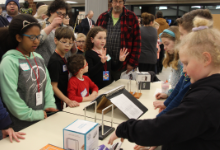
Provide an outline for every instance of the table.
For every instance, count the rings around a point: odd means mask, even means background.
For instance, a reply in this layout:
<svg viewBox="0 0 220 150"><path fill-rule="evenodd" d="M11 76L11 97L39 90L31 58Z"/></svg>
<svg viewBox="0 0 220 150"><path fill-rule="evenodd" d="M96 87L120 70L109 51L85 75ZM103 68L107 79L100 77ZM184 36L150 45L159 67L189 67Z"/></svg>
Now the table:
<svg viewBox="0 0 220 150"><path fill-rule="evenodd" d="M145 114L140 117L140 119L151 119L155 118L158 113L158 110L155 110L153 106L153 102L156 100L155 95L155 93L156 89L161 88L161 82L153 82L155 83L151 83L151 87L150 90L142 90L142 95L139 100L142 104L148 108L148 110ZM82 102L81 104L80 102L80 107L78 107L72 108L68 107L63 110L64 111L78 115L84 115L84 112L83 108L84 108L91 102ZM121 85L125 85L126 86L128 82L129 81L125 79L121 79L104 88L99 91L99 95L111 90ZM114 118L113 122L116 124L119 124L123 122L124 121L128 120L127 116L125 116L117 107L114 111ZM107 121L111 121L111 111L106 114L104 120ZM94 111L87 111L86 115L91 118L94 118ZM136 82L134 81L132 81L131 85L132 91L135 91L135 86ZM97 119L101 119L102 115L97 113Z"/></svg>
<svg viewBox="0 0 220 150"><path fill-rule="evenodd" d="M64 128L73 122L77 119L84 119L84 117L75 115L69 113L63 112L59 112L29 127L22 130L21 132L25 132L26 133L25 140L21 140L20 143L13 141L13 143L10 143L9 139L7 138L0 141L0 149L3 150L39 150L48 144L51 144L62 148L63 146L63 128ZM129 141L125 140L122 146L124 150L132 149L135 145L134 143L130 143ZM103 141L99 140L99 145L105 144L107 147L108 143L109 137L108 137L103 140ZM89 121L93 121L93 119L88 118L87 120ZM105 124L110 126L110 122ZM118 126L116 125L112 125L116 128ZM96 122L100 123L100 120ZM119 139L116 141L120 141Z"/></svg>
<svg viewBox="0 0 220 150"><path fill-rule="evenodd" d="M63 147L63 128L75 121L77 119L84 119L84 113L83 108L91 102L84 102L80 104L80 107L72 108L65 108L63 112L59 112L51 116L46 119L42 120L35 124L29 127L22 130L21 132L25 132L27 135L24 137L27 138L19 143L15 142L11 143L8 138L4 139L0 141L0 150L38 150L42 148L48 144L51 144L59 147ZM138 100L148 108L148 111L139 119L150 119L154 118L158 114L158 110L155 110L153 106L153 101L155 101L155 93L156 89L161 87L161 82L151 83L151 90L142 90L142 97ZM129 119L120 111L120 110L116 108L114 112L114 120L113 127L117 128L118 124ZM99 91L99 94L102 94L117 87L121 85L127 86L128 80L121 79L104 88ZM129 141L125 140L122 146L123 150L132 150L135 145L134 143L130 143ZM105 120L104 124L110 126L111 112L110 112L105 115L104 121ZM89 121L94 121L94 112L90 111L86 111L89 118L85 119ZM99 141L99 145L103 144L107 146L109 138L108 136L105 140ZM101 114L97 114L97 123L101 123ZM132 81L132 90L135 90L135 81ZM156 149L159 150L160 148Z"/></svg>

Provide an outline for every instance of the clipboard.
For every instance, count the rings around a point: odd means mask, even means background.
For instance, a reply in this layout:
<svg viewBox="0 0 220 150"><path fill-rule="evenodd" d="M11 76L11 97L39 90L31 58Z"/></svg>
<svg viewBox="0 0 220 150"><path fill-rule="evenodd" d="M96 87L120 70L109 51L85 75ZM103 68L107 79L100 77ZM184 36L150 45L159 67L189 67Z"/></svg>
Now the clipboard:
<svg viewBox="0 0 220 150"><path fill-rule="evenodd" d="M121 111L130 119L136 119L140 118L143 114L147 112L148 110L145 106L132 95L126 90L124 85L122 85L107 92L97 97L94 101L97 101L97 113L102 113L102 110L107 107L111 105L112 104L114 104L115 108L117 105L117 108ZM123 101L125 101L125 100L132 105L134 111L136 109L141 110L138 112L140 112L138 116L131 118L129 114L129 112L125 111L125 107L124 109L123 106L116 104L114 98L121 97L123 96L124 97ZM92 106L86 107L89 109L95 108L94 105L90 105ZM105 114L112 110L111 109L107 109L104 113Z"/></svg>

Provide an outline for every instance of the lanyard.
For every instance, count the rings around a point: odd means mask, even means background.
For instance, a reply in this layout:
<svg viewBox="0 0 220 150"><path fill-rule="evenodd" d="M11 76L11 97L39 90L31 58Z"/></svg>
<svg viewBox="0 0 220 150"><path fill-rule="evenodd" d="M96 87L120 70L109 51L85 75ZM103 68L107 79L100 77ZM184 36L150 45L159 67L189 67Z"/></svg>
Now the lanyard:
<svg viewBox="0 0 220 150"><path fill-rule="evenodd" d="M64 58L59 54L57 50L54 51L61 57L67 67L67 63L65 57ZM67 68L68 73L69 75L69 70Z"/></svg>
<svg viewBox="0 0 220 150"><path fill-rule="evenodd" d="M103 66L105 71L107 71L107 60ZM92 50L95 51L99 56L99 54L96 50Z"/></svg>
<svg viewBox="0 0 220 150"><path fill-rule="evenodd" d="M33 71L35 75L38 87L38 92L40 92L40 77L39 68L37 63L33 52L32 52L35 62L37 66L38 75L38 79L37 76L37 75L29 61L25 55L17 48L16 49L20 52L21 52L26 59L29 65Z"/></svg>

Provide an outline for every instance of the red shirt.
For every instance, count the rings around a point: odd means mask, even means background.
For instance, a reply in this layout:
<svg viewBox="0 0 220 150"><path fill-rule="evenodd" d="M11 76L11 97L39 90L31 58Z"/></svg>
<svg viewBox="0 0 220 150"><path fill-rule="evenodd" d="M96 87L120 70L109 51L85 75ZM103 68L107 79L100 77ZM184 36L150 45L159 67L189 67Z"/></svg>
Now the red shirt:
<svg viewBox="0 0 220 150"><path fill-rule="evenodd" d="M82 102L84 96L85 97L89 96L89 91L91 90L92 92L95 91L98 93L98 88L94 82L92 82L90 78L86 76L83 76L84 80L84 81L79 80L77 77L73 76L74 77L71 77L68 83L68 87L67 92L68 97L70 100L74 100L78 102Z"/></svg>

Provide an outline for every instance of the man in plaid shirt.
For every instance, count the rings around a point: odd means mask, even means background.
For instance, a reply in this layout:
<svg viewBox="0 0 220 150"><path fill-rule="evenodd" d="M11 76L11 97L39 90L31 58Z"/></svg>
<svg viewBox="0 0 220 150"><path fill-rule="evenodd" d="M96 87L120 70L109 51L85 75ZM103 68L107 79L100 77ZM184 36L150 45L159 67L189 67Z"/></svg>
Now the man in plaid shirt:
<svg viewBox="0 0 220 150"><path fill-rule="evenodd" d="M125 48L127 48L129 53L121 69L117 71L112 71L112 79L117 81L120 77L122 71L127 69L127 73L138 66L138 60L140 56L141 48L141 41L140 30L137 16L135 14L124 7L124 4L126 0L111 0L112 4L112 8L105 12L100 15L97 21L96 25L104 28L107 29L107 40L106 47L108 51L109 51L112 58L113 63L117 64L119 61L119 57L120 49Z"/></svg>

